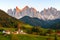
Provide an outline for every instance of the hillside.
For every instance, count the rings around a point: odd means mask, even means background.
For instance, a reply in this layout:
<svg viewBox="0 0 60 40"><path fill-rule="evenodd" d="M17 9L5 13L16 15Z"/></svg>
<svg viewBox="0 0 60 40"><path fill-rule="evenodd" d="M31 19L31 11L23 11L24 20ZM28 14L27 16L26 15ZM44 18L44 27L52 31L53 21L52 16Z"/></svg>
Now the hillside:
<svg viewBox="0 0 60 40"><path fill-rule="evenodd" d="M10 16L5 12L1 10L0 11L0 27L15 27L19 21L16 19Z"/></svg>
<svg viewBox="0 0 60 40"><path fill-rule="evenodd" d="M32 18L28 16L26 16L20 19L20 20L24 22L33 26L40 26L44 28L49 28L56 29L54 28L60 29L59 25L60 27L60 19L50 20L45 20L47 21L40 19L36 18ZM58 27L57 28L57 26L58 26Z"/></svg>
<svg viewBox="0 0 60 40"><path fill-rule="evenodd" d="M46 27L47 23L47 22L44 21L44 20L36 18L32 18L28 16L24 16L24 17L20 19L21 21L31 25L34 26L40 26L46 28L47 26Z"/></svg>
<svg viewBox="0 0 60 40"><path fill-rule="evenodd" d="M0 10L0 27L14 27L12 28L17 27L18 24L22 26L22 25L26 26L26 24L18 20L17 19L10 16L5 12L2 10Z"/></svg>

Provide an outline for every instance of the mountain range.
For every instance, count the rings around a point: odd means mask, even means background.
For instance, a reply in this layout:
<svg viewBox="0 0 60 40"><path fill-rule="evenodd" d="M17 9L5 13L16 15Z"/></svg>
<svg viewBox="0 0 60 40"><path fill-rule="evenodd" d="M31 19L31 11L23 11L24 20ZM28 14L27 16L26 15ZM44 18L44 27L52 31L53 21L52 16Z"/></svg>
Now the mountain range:
<svg viewBox="0 0 60 40"><path fill-rule="evenodd" d="M52 7L51 7L47 9L43 8L45 9L40 12L35 9L36 8L31 7L31 8L27 6L25 6L22 10L17 7L13 9L8 9L8 12L7 10L8 15L9 15L18 19L23 18L21 17L28 16L34 18L34 17L39 19L48 20L60 19L60 11L59 11L56 9Z"/></svg>
<svg viewBox="0 0 60 40"><path fill-rule="evenodd" d="M60 16L60 11L57 11L55 8L48 8L48 9L44 9L44 11L39 12L35 10L34 8L31 9L31 8L29 8L28 6L24 7L23 10L20 10L18 7L16 7L17 8L12 11L12 9L10 9L8 10L9 13L7 13L2 10L0 10L0 27L17 27L17 26L19 24L19 25L26 26L28 24L31 27L31 26L39 26L44 28L51 28L51 29L60 29L60 17L59 17ZM24 15L23 13L25 13ZM51 17L49 17L51 15ZM32 10L30 11L30 10ZM55 13L54 12L55 12ZM32 16L31 16L32 15ZM57 15L58 15L58 16ZM48 18L47 17L48 17ZM17 19L16 19L17 18ZM49 19L48 19L49 18ZM52 20L53 19L53 20Z"/></svg>
<svg viewBox="0 0 60 40"><path fill-rule="evenodd" d="M40 26L44 28L51 28L51 29L56 29L57 28L57 29L60 29L60 11L58 11L57 9L51 7L51 8L46 9L44 8L45 9L40 12L35 9L36 9L31 7L31 8L27 6L25 6L22 10L17 7L13 9L8 9L8 11L7 11L8 13L6 13L4 11L2 11L2 14L0 15L1 17L0 17L0 20L2 20L2 21L0 21L0 25L2 25L4 27L5 25L6 27L11 27L12 26L15 27L19 22L20 24L24 24L25 23L25 24L28 24L33 26ZM3 16L4 14L5 16ZM2 18L2 17L4 17ZM7 16L7 17L6 16ZM5 20L5 21L4 21Z"/></svg>

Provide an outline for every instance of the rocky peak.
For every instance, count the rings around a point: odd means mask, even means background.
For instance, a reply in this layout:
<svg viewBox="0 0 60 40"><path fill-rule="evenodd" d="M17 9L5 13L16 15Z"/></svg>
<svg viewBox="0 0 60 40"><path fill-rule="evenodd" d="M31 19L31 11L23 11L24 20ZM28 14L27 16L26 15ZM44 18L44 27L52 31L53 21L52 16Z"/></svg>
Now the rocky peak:
<svg viewBox="0 0 60 40"><path fill-rule="evenodd" d="M44 8L44 14L46 14L46 10L48 10Z"/></svg>
<svg viewBox="0 0 60 40"><path fill-rule="evenodd" d="M30 7L26 6L21 10L23 11L29 9L29 8Z"/></svg>
<svg viewBox="0 0 60 40"><path fill-rule="evenodd" d="M17 5L16 7L16 12L21 12L21 11L18 7Z"/></svg>
<svg viewBox="0 0 60 40"><path fill-rule="evenodd" d="M30 11L36 13L38 11L34 8L29 8L32 10Z"/></svg>
<svg viewBox="0 0 60 40"><path fill-rule="evenodd" d="M56 11L58 10L52 7L50 7L50 10L56 10Z"/></svg>

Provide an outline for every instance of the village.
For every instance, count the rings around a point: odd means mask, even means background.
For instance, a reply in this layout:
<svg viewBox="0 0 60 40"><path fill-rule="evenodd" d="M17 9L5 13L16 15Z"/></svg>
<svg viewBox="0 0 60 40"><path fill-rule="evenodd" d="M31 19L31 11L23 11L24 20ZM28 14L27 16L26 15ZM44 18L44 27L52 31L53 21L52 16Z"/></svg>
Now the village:
<svg viewBox="0 0 60 40"><path fill-rule="evenodd" d="M27 33L23 32L24 31L19 29L16 31L12 32L8 30L3 30L2 33L5 34L25 34Z"/></svg>
<svg viewBox="0 0 60 40"><path fill-rule="evenodd" d="M4 30L3 29L2 34L6 35L13 34L29 34L25 32L21 29L19 27L17 30L13 31L8 30ZM60 36L60 31L53 32L49 31L51 32L45 34L48 36L51 34L54 34Z"/></svg>

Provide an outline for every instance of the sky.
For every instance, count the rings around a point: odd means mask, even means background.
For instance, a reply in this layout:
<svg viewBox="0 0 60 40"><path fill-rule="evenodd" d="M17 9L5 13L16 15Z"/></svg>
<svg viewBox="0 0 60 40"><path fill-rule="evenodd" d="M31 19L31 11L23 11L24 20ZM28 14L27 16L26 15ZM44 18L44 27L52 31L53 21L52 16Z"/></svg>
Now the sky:
<svg viewBox="0 0 60 40"><path fill-rule="evenodd" d="M17 6L21 9L25 7L26 6L33 7L38 11L40 11L44 9L44 8L48 9L47 8L53 7L57 9L58 10L60 10L60 0L0 0L0 9L1 9L7 12L8 9L13 9Z"/></svg>

